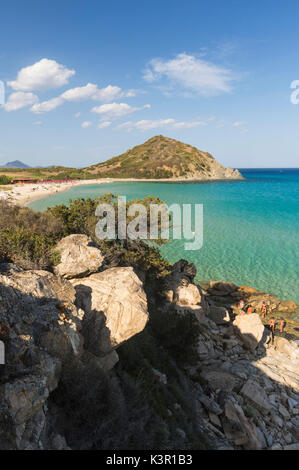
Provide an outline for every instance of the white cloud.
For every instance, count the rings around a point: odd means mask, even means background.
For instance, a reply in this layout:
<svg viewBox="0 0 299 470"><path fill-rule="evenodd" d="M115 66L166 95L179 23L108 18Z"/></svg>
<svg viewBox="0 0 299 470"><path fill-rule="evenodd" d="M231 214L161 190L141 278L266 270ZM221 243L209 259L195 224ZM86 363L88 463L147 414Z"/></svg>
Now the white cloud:
<svg viewBox="0 0 299 470"><path fill-rule="evenodd" d="M138 91L133 89L123 91L120 87L109 85L99 90L98 85L90 83L84 86L69 89L65 91L58 96L45 101L39 102L37 97L31 93L23 93L35 90L45 90L51 88L56 88L67 84L69 80L76 72L69 69L53 60L44 58L32 65L21 69L18 73L16 80L7 82L9 86L23 95L12 94L10 99L5 109L11 111L16 110L28 105L33 104L31 111L37 114L45 113L53 110L60 106L66 102L75 102L89 100L108 102L126 97L135 97ZM121 102L122 112L126 114L129 108L133 111L142 108L134 108L130 107L125 110L126 104ZM79 117L79 112L74 116ZM115 113L117 114L116 108ZM26 102L26 104L21 103Z"/></svg>
<svg viewBox="0 0 299 470"><path fill-rule="evenodd" d="M89 127L92 126L92 122L90 121L84 121L81 125L82 129L83 127L84 129Z"/></svg>
<svg viewBox="0 0 299 470"><path fill-rule="evenodd" d="M117 126L117 129L125 129L129 131L135 128L135 129L139 130L144 131L156 128L159 128L175 124L175 120L171 118L167 118L169 119L151 120L141 120L136 122L128 121L121 124Z"/></svg>
<svg viewBox="0 0 299 470"><path fill-rule="evenodd" d="M178 54L174 59L167 60L159 59L153 59L148 65L144 73L144 79L149 82L154 82L165 78L170 81L171 86L174 90L178 86L183 89L191 91L201 95L216 95L222 93L229 93L233 87L231 85L234 78L232 71L191 55L184 53Z"/></svg>
<svg viewBox="0 0 299 470"><path fill-rule="evenodd" d="M38 101L38 97L34 94L32 93L16 92L10 95L7 101L3 106L5 110L9 112L11 111L15 111L22 108L33 104L37 102Z"/></svg>
<svg viewBox="0 0 299 470"><path fill-rule="evenodd" d="M67 69L65 66L58 63L54 60L44 58L30 66L21 69L18 73L16 81L8 81L7 84L15 90L22 91L45 90L43 89L57 88L66 85L71 77L75 74L74 70Z"/></svg>
<svg viewBox="0 0 299 470"><path fill-rule="evenodd" d="M104 104L100 106L94 107L91 111L95 113L100 114L104 120L109 119L116 119L132 113L139 110L143 109L150 108L149 104L145 105L142 107L133 107L129 105L126 103L120 103L112 102L114 103L110 103Z"/></svg>
<svg viewBox="0 0 299 470"><path fill-rule="evenodd" d="M92 97L97 90L97 85L91 84L90 83L85 86L70 89L66 91L59 96L51 99L47 101L42 102L35 105L31 108L31 111L37 114L42 114L53 110L62 105L67 101L75 102L79 101L83 101ZM76 117L80 117L80 113L76 113Z"/></svg>
<svg viewBox="0 0 299 470"><path fill-rule="evenodd" d="M112 122L110 121L102 121L104 122L100 122L98 125L98 128L101 129L103 129L111 126Z"/></svg>
<svg viewBox="0 0 299 470"><path fill-rule="evenodd" d="M42 114L51 111L55 109L64 103L64 101L61 97L57 97L43 102L34 104L30 110L36 114Z"/></svg>
<svg viewBox="0 0 299 470"><path fill-rule="evenodd" d="M74 118L79 118L81 116L81 112L77 112L74 116L76 117Z"/></svg>
<svg viewBox="0 0 299 470"><path fill-rule="evenodd" d="M78 87L70 89L61 94L60 96L63 100L70 101L83 101L91 98L97 93L98 89L97 85L89 83L86 86Z"/></svg>
<svg viewBox="0 0 299 470"><path fill-rule="evenodd" d="M172 124L176 121L174 119L168 118L170 119L152 120L142 120L135 123L135 127L140 130L144 130L143 131L155 128L163 127L170 124Z"/></svg>
<svg viewBox="0 0 299 470"><path fill-rule="evenodd" d="M42 121L35 121L31 124L36 125L38 125L36 126L42 125Z"/></svg>
<svg viewBox="0 0 299 470"><path fill-rule="evenodd" d="M181 121L177 121L171 117L166 119L150 120L141 120L136 122L128 121L122 123L115 127L115 129L131 131L131 130L136 129L142 131L146 131L151 129L160 128L166 127L174 129L193 128L207 125L207 123L203 121L191 121L187 122Z"/></svg>
<svg viewBox="0 0 299 470"><path fill-rule="evenodd" d="M97 85L89 83L86 86L78 87L67 90L57 97L47 101L39 103L38 105L34 106L31 110L36 113L40 114L51 111L66 102L75 102L88 100L90 99L98 101L106 101L112 98L116 99L125 96L134 96L134 90L130 90L127 92L123 92L120 87L108 85L106 88L99 89ZM81 115L77 113L75 116L78 117ZM93 109L97 109L96 107ZM139 108L135 108L136 110Z"/></svg>
<svg viewBox="0 0 299 470"><path fill-rule="evenodd" d="M131 89L127 91L126 91L124 95L126 97L134 97L139 93L146 93L140 90Z"/></svg>
<svg viewBox="0 0 299 470"><path fill-rule="evenodd" d="M109 101L122 97L122 89L117 86L108 85L107 87L100 89L97 90L93 97L94 100L103 101Z"/></svg>
<svg viewBox="0 0 299 470"><path fill-rule="evenodd" d="M173 125L174 128L192 128L202 126L208 125L205 122L201 121L194 121L192 122L175 122Z"/></svg>
<svg viewBox="0 0 299 470"><path fill-rule="evenodd" d="M132 97L136 96L137 92L137 91L132 89L125 92L120 87L116 86L108 85L107 87L100 89L98 89L92 98L93 99L97 101L109 101L126 97Z"/></svg>
<svg viewBox="0 0 299 470"><path fill-rule="evenodd" d="M137 91L133 90L123 91L120 87L116 86L109 85L106 87L99 89L97 85L89 83L86 86L70 89L65 92L60 96L67 101L78 101L83 100L92 99L96 101L109 101L126 97L132 97L136 96Z"/></svg>
<svg viewBox="0 0 299 470"><path fill-rule="evenodd" d="M237 121L233 123L233 126L236 127L241 127L247 124L246 122L238 121Z"/></svg>

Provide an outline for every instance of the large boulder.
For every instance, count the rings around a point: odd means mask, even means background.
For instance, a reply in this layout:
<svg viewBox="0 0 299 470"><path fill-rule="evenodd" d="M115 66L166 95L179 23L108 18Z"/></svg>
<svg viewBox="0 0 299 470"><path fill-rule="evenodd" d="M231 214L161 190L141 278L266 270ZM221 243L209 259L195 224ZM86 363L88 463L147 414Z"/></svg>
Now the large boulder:
<svg viewBox="0 0 299 470"><path fill-rule="evenodd" d="M195 285L190 283L191 284L178 286L178 287L175 292L175 299L178 304L183 305L197 305L201 303L202 299L202 295L201 291L199 287Z"/></svg>
<svg viewBox="0 0 299 470"><path fill-rule="evenodd" d="M228 372L219 369L215 369L211 368L204 368L200 374L203 379L208 382L209 386L214 390L221 389L227 391L225 392L230 392L236 388L240 387L242 385L242 381L234 375Z"/></svg>
<svg viewBox="0 0 299 470"><path fill-rule="evenodd" d="M274 346L276 350L287 355L290 359L297 359L299 362L299 347L295 341L290 341L285 338L277 336L275 336L274 342Z"/></svg>
<svg viewBox="0 0 299 470"><path fill-rule="evenodd" d="M7 339L13 340L14 354L19 355L37 344L47 352L67 363L69 355L78 357L82 351L82 338L80 333L83 311L77 309L75 305L75 290L70 282L47 271L34 270L30 271L11 272L7 275L0 275L0 295L1 299L0 310L0 323L4 328L7 324Z"/></svg>
<svg viewBox="0 0 299 470"><path fill-rule="evenodd" d="M228 440L233 444L237 446L242 446L243 449L248 450L258 450L262 448L255 426L245 415L242 408L237 403L233 403L231 400L227 400L224 409L224 413L221 418L224 432Z"/></svg>
<svg viewBox="0 0 299 470"><path fill-rule="evenodd" d="M147 302L146 297L141 280L136 275L131 267L122 267L118 268L112 268L79 280L79 279L71 281L76 290L77 296L77 303L85 312L83 327L83 333L85 340L85 347L91 352L99 356L107 354L122 343L143 330L148 320Z"/></svg>
<svg viewBox="0 0 299 470"><path fill-rule="evenodd" d="M57 386L62 373L81 358L83 347L83 339L80 332L83 313L75 305L75 290L69 281L45 271L22 271L10 265L0 266L0 339L5 343L5 365L2 370L0 384L0 449L42 449L50 443L45 436L47 425L47 400L50 394Z"/></svg>
<svg viewBox="0 0 299 470"><path fill-rule="evenodd" d="M181 260L173 265L171 273L165 277L161 291L163 298L169 303L173 303L175 308L178 313L183 314L190 312L194 313L200 322L203 321L209 307L204 294L200 286L193 283L194 278L196 275L196 268L193 263L189 263L185 260Z"/></svg>
<svg viewBox="0 0 299 470"><path fill-rule="evenodd" d="M67 279L78 278L97 272L103 263L103 257L101 252L94 244L89 236L78 234L73 234L62 239L56 246L55 251L59 253L61 259L59 264L55 268L55 273L62 276Z"/></svg>
<svg viewBox="0 0 299 470"><path fill-rule="evenodd" d="M263 413L267 414L271 411L272 407L267 394L261 386L256 382L250 378L244 385L240 393L250 402Z"/></svg>
<svg viewBox="0 0 299 470"><path fill-rule="evenodd" d="M178 275L182 275L188 278L190 282L192 282L196 276L197 272L196 266L192 263L189 263L185 260L181 259L172 266L172 272L178 274Z"/></svg>
<svg viewBox="0 0 299 470"><path fill-rule="evenodd" d="M236 291L237 287L234 283L230 282L218 281L210 281L208 291L211 295L217 295L221 296L229 294Z"/></svg>
<svg viewBox="0 0 299 470"><path fill-rule="evenodd" d="M253 314L237 315L233 323L235 327L237 335L240 337L246 347L252 352L256 349L258 345L261 345L268 341L268 337L270 332L264 326L258 314L254 313Z"/></svg>

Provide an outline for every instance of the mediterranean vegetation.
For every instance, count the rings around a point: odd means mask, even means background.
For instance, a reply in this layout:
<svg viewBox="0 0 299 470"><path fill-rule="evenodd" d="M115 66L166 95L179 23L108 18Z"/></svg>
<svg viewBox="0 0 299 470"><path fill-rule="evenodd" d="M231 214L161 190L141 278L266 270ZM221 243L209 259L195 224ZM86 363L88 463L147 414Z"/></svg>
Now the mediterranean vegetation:
<svg viewBox="0 0 299 470"><path fill-rule="evenodd" d="M6 185L11 184L11 180L12 180L11 178L5 175L0 175L0 185Z"/></svg>
<svg viewBox="0 0 299 470"><path fill-rule="evenodd" d="M82 199L70 200L68 205L63 204L49 208L44 212L36 212L26 207L17 206L4 201L0 201L0 262L8 261L30 268L52 269L59 260L58 256L54 249L59 240L70 234L85 234L91 237L101 249L105 257L107 264L114 262L122 266L133 266L137 269L146 270L149 276L162 276L168 273L169 263L162 258L157 246L162 241L156 240L156 244L149 244L139 240L135 241L127 240L97 240L95 233L95 227L98 219L95 215L96 208L99 202L113 204L117 215L117 197L112 194L108 194L95 199ZM157 198L147 197L146 199L127 202L127 211L134 202L143 203L148 209L151 202L158 204L163 202ZM131 218L127 217L128 224Z"/></svg>
<svg viewBox="0 0 299 470"><path fill-rule="evenodd" d="M150 139L143 144L130 149L122 155L114 157L102 163L89 167L83 170L105 177L124 178L157 179L179 177L191 177L200 173L209 176L212 166L215 161L211 155L196 148L176 140L159 135Z"/></svg>

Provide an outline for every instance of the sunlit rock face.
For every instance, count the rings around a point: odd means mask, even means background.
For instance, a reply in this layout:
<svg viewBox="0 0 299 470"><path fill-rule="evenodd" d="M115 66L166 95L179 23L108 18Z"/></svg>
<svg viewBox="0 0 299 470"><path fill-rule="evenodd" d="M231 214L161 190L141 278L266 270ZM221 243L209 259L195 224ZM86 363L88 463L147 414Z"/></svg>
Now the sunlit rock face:
<svg viewBox="0 0 299 470"><path fill-rule="evenodd" d="M79 280L73 280L72 283L76 290L77 303L85 312L84 323L84 334L86 341L86 348L96 354L102 355L106 354L136 334L143 330L148 320L147 302L142 283L131 267L121 267L117 268L111 268L104 271Z"/></svg>
<svg viewBox="0 0 299 470"><path fill-rule="evenodd" d="M101 251L96 247L94 245L90 237L79 234L75 234L64 238L57 244L55 251L60 254L61 261L55 268L55 273L62 276L67 279L82 277L89 275L89 274L97 272L103 263L103 257Z"/></svg>

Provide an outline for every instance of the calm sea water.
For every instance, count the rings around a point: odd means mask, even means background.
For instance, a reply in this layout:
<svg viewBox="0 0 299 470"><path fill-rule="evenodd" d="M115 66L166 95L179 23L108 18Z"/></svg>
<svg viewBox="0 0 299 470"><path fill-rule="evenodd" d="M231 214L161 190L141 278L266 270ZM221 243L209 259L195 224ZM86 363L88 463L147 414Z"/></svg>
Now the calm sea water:
<svg viewBox="0 0 299 470"><path fill-rule="evenodd" d="M160 250L171 263L183 258L196 264L198 272L197 278L201 280L228 280L240 285L248 285L274 294L283 299L294 299L299 305L299 169L256 169L241 169L242 174L247 178L243 181L227 181L203 183L117 183L101 185L92 185L75 187L66 192L35 201L29 206L36 210L41 210L59 203L67 203L70 198L85 197L96 197L108 192L118 195L125 195L129 200L148 195L158 196L168 204L175 203L200 203L204 205L204 245L199 251L185 251L183 240L172 241Z"/></svg>

